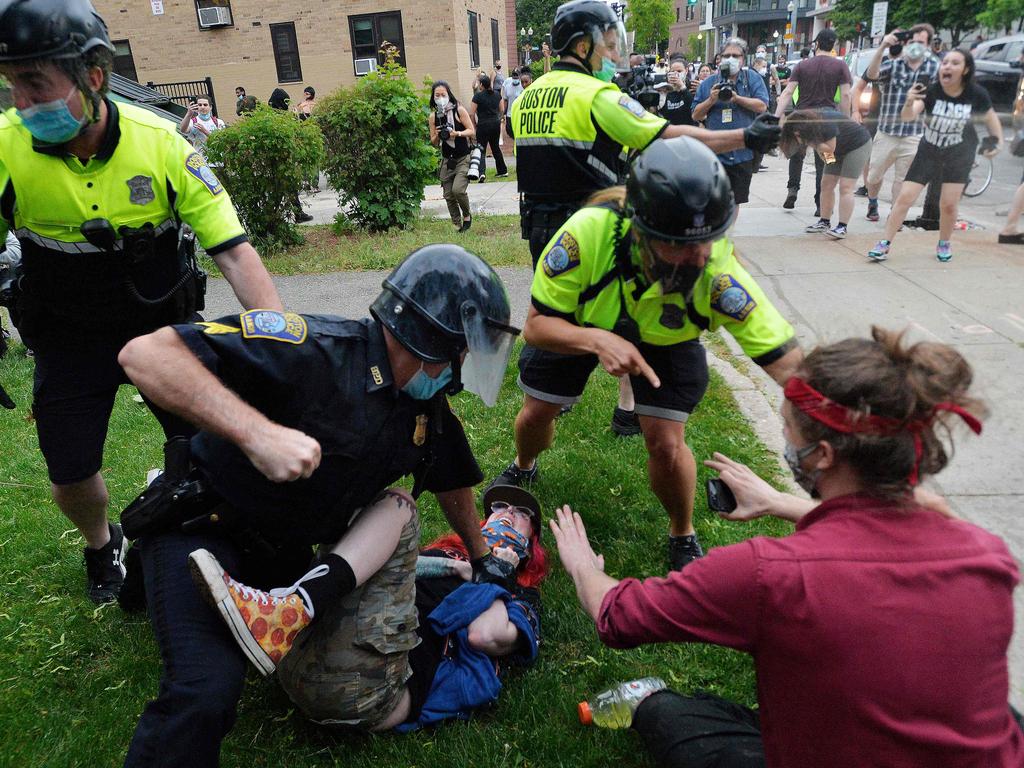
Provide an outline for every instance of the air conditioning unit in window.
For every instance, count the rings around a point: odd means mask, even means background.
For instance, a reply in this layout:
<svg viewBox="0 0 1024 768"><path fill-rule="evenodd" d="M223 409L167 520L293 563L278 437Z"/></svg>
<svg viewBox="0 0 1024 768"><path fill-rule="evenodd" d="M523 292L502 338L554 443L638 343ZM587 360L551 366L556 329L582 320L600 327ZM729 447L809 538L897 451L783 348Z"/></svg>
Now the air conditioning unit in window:
<svg viewBox="0 0 1024 768"><path fill-rule="evenodd" d="M199 22L200 28L209 28L223 26L232 26L232 20L230 8L219 6L213 7L202 7L198 9Z"/></svg>
<svg viewBox="0 0 1024 768"><path fill-rule="evenodd" d="M358 76L362 76L376 70L377 66L377 59L372 57L370 58L365 58L355 59L354 62L355 74Z"/></svg>

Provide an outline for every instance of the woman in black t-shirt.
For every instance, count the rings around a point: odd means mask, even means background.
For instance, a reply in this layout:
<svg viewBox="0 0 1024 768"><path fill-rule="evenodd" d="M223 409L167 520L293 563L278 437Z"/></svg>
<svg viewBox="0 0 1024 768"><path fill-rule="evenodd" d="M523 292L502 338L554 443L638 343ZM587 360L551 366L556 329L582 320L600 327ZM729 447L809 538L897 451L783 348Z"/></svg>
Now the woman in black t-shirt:
<svg viewBox="0 0 1024 768"><path fill-rule="evenodd" d="M809 146L821 157L825 164L820 187L820 217L818 222L807 227L806 232L823 233L835 239L843 239L847 233L847 224L853 212L856 181L871 154L871 136L866 128L836 110L794 110L787 118L783 126L780 147L787 157L793 157ZM838 221L834 228L831 223L831 216L835 202L837 185L839 189Z"/></svg>
<svg viewBox="0 0 1024 768"><path fill-rule="evenodd" d="M469 110L476 124L477 143L483 148L479 179L481 183L485 181L486 161L486 150L489 145L495 162L497 178L507 176L508 172L499 142L501 125L500 94L492 90L490 78L484 75L479 78L481 88L473 97Z"/></svg>
<svg viewBox="0 0 1024 768"><path fill-rule="evenodd" d="M925 131L886 224L885 235L868 254L869 260L885 261L893 239L909 209L915 202L926 184L934 180L941 180L940 215L940 235L935 258L944 263L952 258L950 240L957 217L959 201L970 176L979 141L973 123L983 118L988 132L983 148L986 156L994 158L1002 144L1002 132L1000 123L987 92L974 82L974 57L968 52L954 50L947 53L939 68L939 81L926 87L920 82L910 90L900 116L903 121L912 121L926 113Z"/></svg>
<svg viewBox="0 0 1024 768"><path fill-rule="evenodd" d="M431 144L440 148L442 157L439 169L439 178L452 222L461 233L471 227L471 212L468 194L468 175L470 156L470 143L476 134L469 113L454 97L448 84L441 80L433 84L431 91L429 125Z"/></svg>

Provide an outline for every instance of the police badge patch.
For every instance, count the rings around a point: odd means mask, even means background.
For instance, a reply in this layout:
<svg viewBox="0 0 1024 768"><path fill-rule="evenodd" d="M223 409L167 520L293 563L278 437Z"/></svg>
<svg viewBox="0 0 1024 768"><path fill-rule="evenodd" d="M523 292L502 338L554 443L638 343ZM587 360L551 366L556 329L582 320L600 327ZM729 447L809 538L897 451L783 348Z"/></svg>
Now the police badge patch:
<svg viewBox="0 0 1024 768"><path fill-rule="evenodd" d="M647 113L643 106L637 101L626 95L620 97L618 104L638 118L644 117Z"/></svg>
<svg viewBox="0 0 1024 768"><path fill-rule="evenodd" d="M711 308L742 323L757 305L748 292L735 278L728 274L720 274L713 279L711 285Z"/></svg>
<svg viewBox="0 0 1024 768"><path fill-rule="evenodd" d="M558 239L545 256L542 264L545 274L550 278L554 277L569 271L580 264L580 253L579 244L571 233L566 230Z"/></svg>
<svg viewBox="0 0 1024 768"><path fill-rule="evenodd" d="M240 315L242 336L247 339L265 339L281 341L294 344L302 344L307 336L307 325L305 319L294 313L285 313L269 310L250 310Z"/></svg>
<svg viewBox="0 0 1024 768"><path fill-rule="evenodd" d="M152 177L141 175L137 175L125 181L130 191L130 203L138 205L145 205L155 200L155 194L152 184Z"/></svg>
<svg viewBox="0 0 1024 768"><path fill-rule="evenodd" d="M223 192L223 188L216 176L209 167L204 157L197 152L193 152L185 159L185 167L188 172L203 183L211 194L215 196Z"/></svg>

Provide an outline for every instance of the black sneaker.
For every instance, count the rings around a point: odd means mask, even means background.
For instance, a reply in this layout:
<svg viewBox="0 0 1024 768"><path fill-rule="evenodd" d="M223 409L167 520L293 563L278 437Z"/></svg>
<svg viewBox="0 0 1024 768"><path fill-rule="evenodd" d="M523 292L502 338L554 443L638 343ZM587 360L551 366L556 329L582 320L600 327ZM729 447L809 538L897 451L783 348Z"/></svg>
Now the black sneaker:
<svg viewBox="0 0 1024 768"><path fill-rule="evenodd" d="M668 556L671 570L681 570L688 564L694 560L703 557L704 553L696 534L681 536L668 536Z"/></svg>
<svg viewBox="0 0 1024 768"><path fill-rule="evenodd" d="M110 540L104 547L98 549L84 548L84 556L87 573L90 599L97 604L110 602L116 599L124 580L126 571L123 560L124 537L119 524L109 523Z"/></svg>
<svg viewBox="0 0 1024 768"><path fill-rule="evenodd" d="M611 429L617 435L625 437L638 435L642 433L639 421L635 411L631 410L626 410L615 407L611 421Z"/></svg>
<svg viewBox="0 0 1024 768"><path fill-rule="evenodd" d="M782 208L789 210L794 209L797 198L797 191L790 189L784 202Z"/></svg>
<svg viewBox="0 0 1024 768"><path fill-rule="evenodd" d="M868 191L866 186L861 186L854 192L854 196L861 197L868 197Z"/></svg>
<svg viewBox="0 0 1024 768"><path fill-rule="evenodd" d="M490 483L486 486L485 491L496 485L510 485L520 487L526 487L536 482L539 478L539 474L538 463L535 461L533 468L526 470L519 468L514 461L509 464L507 468Z"/></svg>
<svg viewBox="0 0 1024 768"><path fill-rule="evenodd" d="M295 219L296 223L304 223L312 221L314 217L308 213L302 212L296 213Z"/></svg>

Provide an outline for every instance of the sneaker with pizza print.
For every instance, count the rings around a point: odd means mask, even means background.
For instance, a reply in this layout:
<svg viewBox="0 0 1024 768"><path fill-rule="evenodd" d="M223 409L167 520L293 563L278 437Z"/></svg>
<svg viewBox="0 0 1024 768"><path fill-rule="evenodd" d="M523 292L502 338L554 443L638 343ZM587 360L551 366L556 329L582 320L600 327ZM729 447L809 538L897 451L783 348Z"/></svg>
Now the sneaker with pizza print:
<svg viewBox="0 0 1024 768"><path fill-rule="evenodd" d="M203 548L189 554L190 569L193 581L206 601L219 611L232 635L247 657L265 677L272 674L284 656L291 650L296 636L312 621L314 614L310 598L301 585L304 581L324 575L329 567L321 564L308 572L291 587L263 591L249 587L231 578L211 553Z"/></svg>

